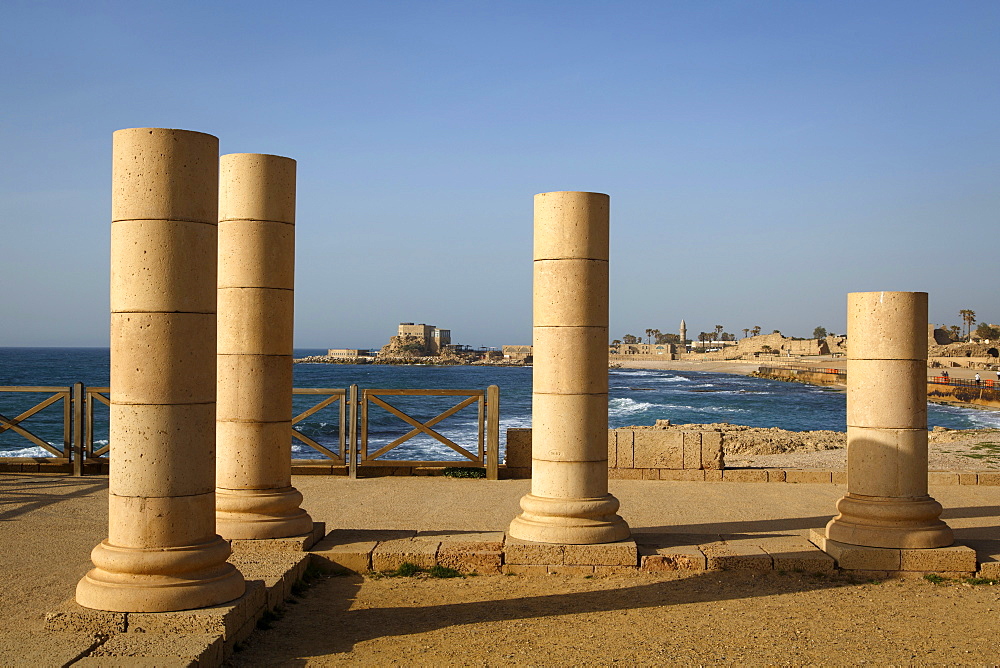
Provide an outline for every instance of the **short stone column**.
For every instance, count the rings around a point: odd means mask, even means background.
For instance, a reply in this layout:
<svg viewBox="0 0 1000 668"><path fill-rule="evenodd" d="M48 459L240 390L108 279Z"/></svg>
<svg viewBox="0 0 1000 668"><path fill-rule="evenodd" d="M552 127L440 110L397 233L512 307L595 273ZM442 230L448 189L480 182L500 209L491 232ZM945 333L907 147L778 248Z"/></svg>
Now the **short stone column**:
<svg viewBox="0 0 1000 668"><path fill-rule="evenodd" d="M182 130L139 128L114 132L111 246L111 363L109 537L92 551L94 567L78 584L76 600L85 607L122 612L161 612L206 607L236 599L244 593L244 578L227 560L231 548L215 530L215 377L218 165L218 140L215 136Z"/></svg>
<svg viewBox="0 0 1000 668"><path fill-rule="evenodd" d="M927 343L927 294L922 292L868 292L848 295L847 428L847 494L836 503L839 513L826 527L826 538L843 543L879 548L935 548L953 544L952 530L940 519L941 505L928 495L928 447L926 381Z"/></svg>
<svg viewBox="0 0 1000 668"><path fill-rule="evenodd" d="M295 185L297 164L290 158L258 154L231 154L222 156L220 166L218 312L218 380L216 514L218 532L227 539L265 539L302 535L312 530L312 519L300 506L303 496L291 485L292 391Z"/></svg>
<svg viewBox="0 0 1000 668"><path fill-rule="evenodd" d="M608 492L608 309L609 197L605 194L582 192L554 192L535 195L534 260L532 453L532 492L521 499L522 513L511 523L509 535L520 540L561 544L591 544L613 542L629 538L629 527L617 513L620 502Z"/></svg>

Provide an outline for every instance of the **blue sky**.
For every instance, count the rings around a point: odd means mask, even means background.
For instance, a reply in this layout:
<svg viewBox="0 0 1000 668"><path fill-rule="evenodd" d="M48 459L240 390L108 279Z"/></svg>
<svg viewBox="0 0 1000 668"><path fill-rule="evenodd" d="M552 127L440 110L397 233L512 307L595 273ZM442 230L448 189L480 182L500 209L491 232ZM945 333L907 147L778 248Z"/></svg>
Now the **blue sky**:
<svg viewBox="0 0 1000 668"><path fill-rule="evenodd" d="M216 134L223 152L275 153L299 160L295 345L302 347L364 347L382 345L401 320L450 327L455 341L475 346L530 342L532 196L539 192L571 189L607 192L612 202L611 339L653 328L674 332L682 317L693 335L721 324L731 333L755 326L805 337L818 325L843 333L846 292L874 290L928 290L932 322L959 324L958 309L972 308L981 321L1000 322L997 276L1000 251L1000 2L417 2L57 2L6 0L0 4L0 233L0 345L107 345L111 133L125 127L177 127Z"/></svg>

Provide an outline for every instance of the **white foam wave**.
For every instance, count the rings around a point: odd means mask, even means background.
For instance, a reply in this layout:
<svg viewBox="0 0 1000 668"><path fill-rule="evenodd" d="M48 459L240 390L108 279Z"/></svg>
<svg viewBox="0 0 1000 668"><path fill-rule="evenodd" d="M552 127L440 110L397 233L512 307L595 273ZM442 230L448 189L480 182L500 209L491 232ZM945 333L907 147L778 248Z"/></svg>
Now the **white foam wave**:
<svg viewBox="0 0 1000 668"><path fill-rule="evenodd" d="M665 407L662 405L655 404L648 402L642 402L634 400L630 398L614 398L609 401L609 413L613 415L625 415L643 412L651 409Z"/></svg>
<svg viewBox="0 0 1000 668"><path fill-rule="evenodd" d="M31 446L22 448L11 447L0 448L0 457L55 457L52 453L39 446Z"/></svg>

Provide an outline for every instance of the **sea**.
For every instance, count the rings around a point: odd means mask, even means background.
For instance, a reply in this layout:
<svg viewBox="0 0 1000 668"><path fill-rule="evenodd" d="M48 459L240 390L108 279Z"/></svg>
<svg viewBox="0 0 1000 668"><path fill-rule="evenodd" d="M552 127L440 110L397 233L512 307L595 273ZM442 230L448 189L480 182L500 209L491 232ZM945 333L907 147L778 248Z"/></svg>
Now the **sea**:
<svg viewBox="0 0 1000 668"><path fill-rule="evenodd" d="M611 369L609 373L609 427L652 425L657 419L669 419L673 424L726 423L793 430L845 430L846 394L829 388L728 374L691 371ZM532 367L316 364L294 364L295 388L346 388L353 384L365 389L485 390L491 384L500 387L501 458L508 428L530 427ZM21 386L65 387L80 382L91 387L106 387L109 383L109 350L105 348L0 348L0 387ZM929 404L928 425L955 429L1000 428L1000 411ZM379 456L385 460L461 460L461 456L431 437L421 433ZM475 403L433 426L434 430L473 453L478 442L478 410ZM372 452L411 431L413 427L381 407L369 403L368 452ZM335 404L313 413L296 424L297 429L320 444L336 450L340 431L339 407ZM423 423L458 404L462 397L413 397L384 396L382 400ZM58 402L26 419L21 425L48 443L61 448L63 436L63 412ZM53 393L0 391L0 414L10 420L28 410ZM0 433L0 457L53 456L49 452L9 429ZM95 446L108 444L108 407L99 404L94 416ZM294 415L305 413L324 398L316 395L296 395L293 404ZM320 459L325 456L297 439L293 443L293 459ZM295 349L295 358L325 354L325 349Z"/></svg>

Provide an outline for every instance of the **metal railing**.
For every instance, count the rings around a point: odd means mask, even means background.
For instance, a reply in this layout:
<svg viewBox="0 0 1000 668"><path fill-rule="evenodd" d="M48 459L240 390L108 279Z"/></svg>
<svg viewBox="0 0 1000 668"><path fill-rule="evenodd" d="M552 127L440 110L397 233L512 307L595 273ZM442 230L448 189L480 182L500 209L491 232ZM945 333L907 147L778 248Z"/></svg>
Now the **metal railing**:
<svg viewBox="0 0 1000 668"><path fill-rule="evenodd" d="M986 388L991 389L996 388L1000 388L1000 380L996 381L989 379L984 379L977 383L974 379L962 378L953 378L946 376L934 376L927 381L930 383L958 387L981 388Z"/></svg>
<svg viewBox="0 0 1000 668"><path fill-rule="evenodd" d="M485 390L367 389L360 392L356 384L346 389L332 388L294 388L292 396L314 396L322 399L292 417L292 438L315 450L323 459L336 466L347 466L350 477L357 477L358 466L444 466L460 464L485 467L488 479L497 479L499 462L499 386L492 385ZM111 451L110 436L106 444L95 447L97 431L95 417L99 405L110 406L110 387L85 387L81 382L69 387L22 387L0 386L0 392L43 393L50 395L13 418L0 414L0 434L10 430L61 460L72 464L73 475L83 475L85 462L107 462ZM418 460L379 459L394 449L420 435L425 435L460 455L461 459ZM389 402L385 397L464 397L458 403L429 419L417 419ZM436 426L474 404L478 410L476 443L461 444L441 434ZM57 448L23 424L27 419L62 401L62 450ZM385 444L374 445L369 438L370 406L376 406L409 426L408 430ZM295 426L322 411L333 407L339 412L336 443L322 443ZM0 457L0 462L15 459Z"/></svg>

